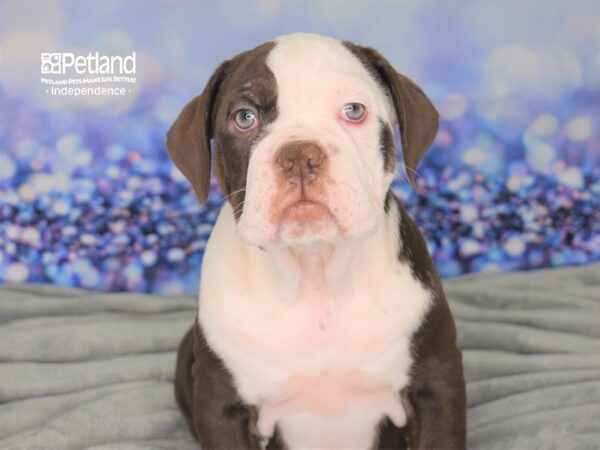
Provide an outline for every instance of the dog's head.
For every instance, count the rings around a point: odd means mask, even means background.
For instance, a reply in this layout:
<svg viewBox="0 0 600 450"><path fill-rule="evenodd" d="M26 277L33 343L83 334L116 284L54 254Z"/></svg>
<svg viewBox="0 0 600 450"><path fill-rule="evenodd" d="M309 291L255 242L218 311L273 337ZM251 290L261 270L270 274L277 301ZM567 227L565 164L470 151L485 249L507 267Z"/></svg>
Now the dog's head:
<svg viewBox="0 0 600 450"><path fill-rule="evenodd" d="M217 68L202 93L187 104L168 133L167 147L173 161L191 183L200 202L205 202L209 189L212 139L217 179L233 208L239 234L247 243L258 246L327 243L340 238L361 238L372 234L383 221L385 197L394 175L396 161L393 125L399 123L404 160L409 180L414 183L413 175L417 165L434 139L438 126L438 114L430 101L418 86L395 70L385 58L375 50L321 36L300 33L284 36L227 60Z"/></svg>

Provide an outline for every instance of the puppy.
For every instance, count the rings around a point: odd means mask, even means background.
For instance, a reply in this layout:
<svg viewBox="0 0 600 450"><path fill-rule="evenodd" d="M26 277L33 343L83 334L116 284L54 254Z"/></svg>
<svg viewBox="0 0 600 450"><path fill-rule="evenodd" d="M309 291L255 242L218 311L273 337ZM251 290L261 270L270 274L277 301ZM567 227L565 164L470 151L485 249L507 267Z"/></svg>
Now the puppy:
<svg viewBox="0 0 600 450"><path fill-rule="evenodd" d="M318 35L298 33L281 37L223 62L210 78L202 93L186 105L168 133L167 146L172 160L191 183L200 202L206 201L209 191L212 139L216 177L227 199L219 215L206 248L202 267L197 319L180 344L175 379L176 399L195 437L203 449L370 449L374 448L457 449L465 447L465 391L461 353L457 346L455 326L423 237L390 188L397 162L392 126L399 124L404 162L412 184L416 166L436 136L439 115L421 89L391 66L376 50Z"/></svg>

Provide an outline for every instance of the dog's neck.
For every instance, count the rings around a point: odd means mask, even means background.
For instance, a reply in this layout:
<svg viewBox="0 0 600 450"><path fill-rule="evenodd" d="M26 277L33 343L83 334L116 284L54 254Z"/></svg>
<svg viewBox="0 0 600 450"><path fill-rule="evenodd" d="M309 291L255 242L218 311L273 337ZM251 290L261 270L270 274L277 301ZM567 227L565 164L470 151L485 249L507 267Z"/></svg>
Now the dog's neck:
<svg viewBox="0 0 600 450"><path fill-rule="evenodd" d="M398 215L396 205L385 215L381 224L373 234L363 239L340 239L333 243L310 246L300 246L290 247L280 246L261 249L247 244L236 234L230 205L225 205L216 227L215 240L219 247L218 252L223 259L222 263L234 265L231 269L240 271L235 278L243 283L254 292L269 291L284 301L292 302L299 297L315 299L324 297L343 298L348 291L356 287L356 283L368 283L371 275L390 266L397 260L398 248ZM221 233L229 234L228 244L224 245ZM225 262L231 258L230 263Z"/></svg>
<svg viewBox="0 0 600 450"><path fill-rule="evenodd" d="M303 297L316 298L327 293L335 293L339 291L340 280L349 278L352 263L356 256L356 252L359 246L357 242L349 241L324 244L307 247L277 247L264 252L263 257L273 285L278 290L281 297L286 298L290 301L296 296Z"/></svg>

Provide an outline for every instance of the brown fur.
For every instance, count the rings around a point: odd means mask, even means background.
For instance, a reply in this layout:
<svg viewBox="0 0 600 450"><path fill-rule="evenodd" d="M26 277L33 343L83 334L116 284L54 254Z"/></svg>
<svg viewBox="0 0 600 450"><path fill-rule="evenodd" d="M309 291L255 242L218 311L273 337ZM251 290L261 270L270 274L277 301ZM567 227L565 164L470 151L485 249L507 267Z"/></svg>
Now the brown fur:
<svg viewBox="0 0 600 450"><path fill-rule="evenodd" d="M209 192L211 157L210 142L214 137L214 153L217 179L223 192L231 203L238 219L242 212L245 195L245 186L250 155L254 144L265 134L265 127L277 118L277 96L276 83L273 75L266 64L266 58L275 43L269 42L249 51L244 52L222 63L215 71L201 95L193 99L183 110L169 131L167 139L167 147L172 159L180 170L190 181L200 202L205 202ZM236 132L230 125L234 111L246 105L254 106L259 114L260 127L244 133ZM244 98L243 102L238 101L240 97Z"/></svg>
<svg viewBox="0 0 600 450"><path fill-rule="evenodd" d="M379 133L380 137L380 148L383 156L384 164L384 170L388 172L393 172L396 166L396 145L395 145L393 133L389 126L383 120L379 119L379 125L380 129Z"/></svg>

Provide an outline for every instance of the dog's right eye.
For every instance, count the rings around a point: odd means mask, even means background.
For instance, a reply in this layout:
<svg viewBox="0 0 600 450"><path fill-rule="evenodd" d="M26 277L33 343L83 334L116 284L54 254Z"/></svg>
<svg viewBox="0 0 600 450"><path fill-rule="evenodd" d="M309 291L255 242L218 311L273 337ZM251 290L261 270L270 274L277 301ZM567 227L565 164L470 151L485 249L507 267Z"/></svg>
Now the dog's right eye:
<svg viewBox="0 0 600 450"><path fill-rule="evenodd" d="M258 121L256 115L253 110L247 109L239 109L235 114L234 120L236 128L241 131L248 131L257 127L258 125Z"/></svg>

